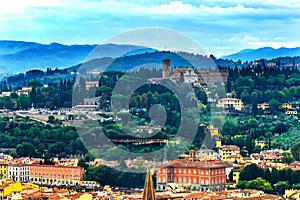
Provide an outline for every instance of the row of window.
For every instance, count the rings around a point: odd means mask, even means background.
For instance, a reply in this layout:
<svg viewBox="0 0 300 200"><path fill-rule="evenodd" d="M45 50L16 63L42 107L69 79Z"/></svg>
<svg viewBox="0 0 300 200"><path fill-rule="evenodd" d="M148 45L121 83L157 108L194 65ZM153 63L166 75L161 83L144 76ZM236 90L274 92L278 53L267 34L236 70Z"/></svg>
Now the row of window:
<svg viewBox="0 0 300 200"><path fill-rule="evenodd" d="M204 185L204 184L208 185L209 184L213 185L218 184L224 184L226 180L225 179L224 177L216 178L211 178L211 180L209 183L209 178L203 179L205 178L201 178L197 179L195 176L194 178L188 177L174 177L174 183L188 183L199 184L199 183ZM158 177L158 182L166 183L166 178L164 177Z"/></svg>
<svg viewBox="0 0 300 200"><path fill-rule="evenodd" d="M8 170L13 171L28 171L31 169L28 167L8 167Z"/></svg>
<svg viewBox="0 0 300 200"><path fill-rule="evenodd" d="M10 170L9 175L13 176L12 175L18 176L18 175L22 176L29 175L29 171L24 171L26 172L22 171L21 172L15 171L11 171Z"/></svg>
<svg viewBox="0 0 300 200"><path fill-rule="evenodd" d="M55 175L49 174L51 175L45 174L47 175L43 174L31 174L31 177L43 177L56 178L60 178L65 179L63 178L69 179L67 178L74 179L79 179L80 175L69 175L71 176L67 175L59 175L53 174Z"/></svg>
<svg viewBox="0 0 300 200"><path fill-rule="evenodd" d="M191 174L193 170L193 174L197 174L197 170L195 169L191 170L191 169L182 168L184 169L178 168L179 169L174 168L173 171L175 173L180 173L178 174L182 173L187 174L185 173ZM225 168L221 169L213 169L211 170L211 175L217 174L215 175L225 173ZM209 172L210 170L207 169L207 170L200 169L199 171L201 175L209 175ZM164 168L160 170L163 172L161 173L166 173L166 169ZM168 169L168 173L170 173L170 169Z"/></svg>
<svg viewBox="0 0 300 200"><path fill-rule="evenodd" d="M65 174L72 175L79 175L83 172L79 171L75 171L71 172L67 171L57 171L59 172L55 171L32 171L29 173L34 174L39 174L54 175L67 175Z"/></svg>

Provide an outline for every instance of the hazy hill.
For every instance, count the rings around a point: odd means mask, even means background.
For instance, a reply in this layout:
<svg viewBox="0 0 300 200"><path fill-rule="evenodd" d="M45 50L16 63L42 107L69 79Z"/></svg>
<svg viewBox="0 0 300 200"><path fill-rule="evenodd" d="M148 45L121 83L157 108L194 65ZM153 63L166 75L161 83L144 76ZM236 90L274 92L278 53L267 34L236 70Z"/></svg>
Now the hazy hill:
<svg viewBox="0 0 300 200"><path fill-rule="evenodd" d="M227 59L237 61L237 60L246 61L256 60L264 58L265 59L271 59L279 57L284 57L289 56L291 57L300 55L300 47L294 48L287 48L281 47L283 48L276 49L269 47L263 47L265 48L253 49L246 49L234 54L223 56L224 59Z"/></svg>
<svg viewBox="0 0 300 200"><path fill-rule="evenodd" d="M49 67L54 68L64 68L78 64L84 62L89 54L92 53L89 57L90 59L94 58L109 57L118 57L127 53L136 51L139 49L143 49L144 47L129 45L104 44L100 45L65 45L56 43L46 44L42 44L29 42L15 41L0 41L0 73L7 73L12 74L26 71L32 69L39 69L44 70Z"/></svg>
<svg viewBox="0 0 300 200"><path fill-rule="evenodd" d="M65 45L57 43L45 44L41 44L32 42L14 41L0 41L0 74L10 74L23 73L29 70L34 69L46 70L46 68L71 68L68 70L79 69L82 62L85 63L86 67L91 69L96 67L103 70L110 63L110 69L117 70L126 71L143 64L146 67L161 67L161 63L162 59L167 58L171 59L171 65L174 67L182 67L193 66L197 68L206 68L211 67L213 68L218 65L225 66L233 66L237 63L221 59L217 59L213 56L207 57L208 56L195 55L181 52L176 54L169 52L159 52L154 49L140 46L128 45L107 44L97 45ZM180 56L188 57L193 62L189 63Z"/></svg>
<svg viewBox="0 0 300 200"><path fill-rule="evenodd" d="M200 69L201 68L207 69L208 68L215 68L219 65L224 66L233 66L237 63L231 61L227 61L222 59L217 59L212 56L209 57L200 55L196 55L183 52L177 53L170 52L166 51L155 51L155 52L139 54L129 56L125 56L113 59L111 58L102 58L94 59L78 65L68 68L68 71L78 70L82 70L84 67L86 71L94 70L92 69L97 69L101 71L110 71L114 70L123 71L128 71L139 67L150 68L161 68L162 60L166 58L170 59L171 67L175 68L184 67L182 68L188 67L192 67Z"/></svg>

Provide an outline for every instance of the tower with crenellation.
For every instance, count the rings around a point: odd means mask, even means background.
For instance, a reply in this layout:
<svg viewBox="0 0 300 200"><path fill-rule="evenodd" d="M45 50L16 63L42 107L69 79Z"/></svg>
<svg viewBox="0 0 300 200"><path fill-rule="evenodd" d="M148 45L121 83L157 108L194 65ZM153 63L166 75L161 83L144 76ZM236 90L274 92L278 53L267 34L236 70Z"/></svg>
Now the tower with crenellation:
<svg viewBox="0 0 300 200"><path fill-rule="evenodd" d="M170 59L164 59L162 62L162 78L169 78L170 76L170 71L171 73L170 66Z"/></svg>

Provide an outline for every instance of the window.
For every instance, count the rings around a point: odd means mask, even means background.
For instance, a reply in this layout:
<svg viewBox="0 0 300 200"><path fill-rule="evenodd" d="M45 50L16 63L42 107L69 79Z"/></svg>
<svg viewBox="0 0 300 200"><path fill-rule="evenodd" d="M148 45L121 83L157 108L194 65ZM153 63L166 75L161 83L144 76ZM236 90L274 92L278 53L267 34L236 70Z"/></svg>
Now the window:
<svg viewBox="0 0 300 200"><path fill-rule="evenodd" d="M207 177L206 180L205 184L209 185L207 184L209 184L209 179Z"/></svg>
<svg viewBox="0 0 300 200"><path fill-rule="evenodd" d="M176 173L176 168L174 168L174 173Z"/></svg>
<svg viewBox="0 0 300 200"><path fill-rule="evenodd" d="M180 183L182 182L182 178L180 176L178 179L179 184Z"/></svg>
<svg viewBox="0 0 300 200"><path fill-rule="evenodd" d="M204 173L204 170L203 169L199 170L201 171L201 175L205 174Z"/></svg>
<svg viewBox="0 0 300 200"><path fill-rule="evenodd" d="M176 177L174 177L174 181L176 184Z"/></svg>
<svg viewBox="0 0 300 200"><path fill-rule="evenodd" d="M194 174L196 174L196 169L194 169Z"/></svg>
<svg viewBox="0 0 300 200"><path fill-rule="evenodd" d="M186 177L183 178L183 183L186 183Z"/></svg>
<svg viewBox="0 0 300 200"><path fill-rule="evenodd" d="M188 179L188 183L191 183L191 178L189 177Z"/></svg>
<svg viewBox="0 0 300 200"><path fill-rule="evenodd" d="M181 172L181 168L180 167L178 171L179 171L180 174Z"/></svg>
<svg viewBox="0 0 300 200"><path fill-rule="evenodd" d="M197 182L196 178L194 178L193 183L196 184Z"/></svg>
<svg viewBox="0 0 300 200"><path fill-rule="evenodd" d="M204 178L201 178L201 184L204 184Z"/></svg>
<svg viewBox="0 0 300 200"><path fill-rule="evenodd" d="M206 175L209 175L209 170L206 170Z"/></svg>
<svg viewBox="0 0 300 200"><path fill-rule="evenodd" d="M191 169L188 169L188 173L190 174L191 173Z"/></svg>
<svg viewBox="0 0 300 200"><path fill-rule="evenodd" d="M184 173L186 173L186 169L184 167Z"/></svg>

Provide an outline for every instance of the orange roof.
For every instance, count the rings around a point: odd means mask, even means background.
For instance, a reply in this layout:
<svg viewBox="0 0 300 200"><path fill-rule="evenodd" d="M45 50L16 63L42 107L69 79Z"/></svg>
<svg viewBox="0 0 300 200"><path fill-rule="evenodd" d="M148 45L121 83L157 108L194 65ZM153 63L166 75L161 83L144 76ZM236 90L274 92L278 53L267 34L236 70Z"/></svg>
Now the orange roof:
<svg viewBox="0 0 300 200"><path fill-rule="evenodd" d="M221 161L216 160L210 161L191 161L187 159L176 159L178 160L174 160L167 164L169 165L166 166L171 167L185 167L202 168L226 168L228 165L229 164Z"/></svg>

